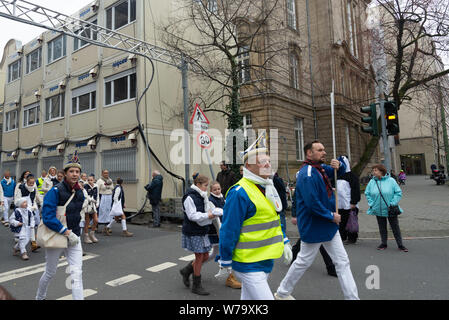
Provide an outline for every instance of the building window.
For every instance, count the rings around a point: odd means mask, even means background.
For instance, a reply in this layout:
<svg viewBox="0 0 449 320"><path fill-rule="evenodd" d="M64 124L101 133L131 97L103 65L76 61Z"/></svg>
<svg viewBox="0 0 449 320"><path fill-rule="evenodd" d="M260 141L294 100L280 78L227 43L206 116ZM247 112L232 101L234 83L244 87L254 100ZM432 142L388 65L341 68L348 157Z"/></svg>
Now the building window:
<svg viewBox="0 0 449 320"><path fill-rule="evenodd" d="M107 79L105 81L105 105L111 105L120 102L136 98L137 90L137 79L136 74L134 69L132 73L126 72ZM126 75L125 73L130 73Z"/></svg>
<svg viewBox="0 0 449 320"><path fill-rule="evenodd" d="M115 30L120 28L136 20L136 0L127 0L129 1L124 1L117 4L113 6L106 10L106 28L111 30Z"/></svg>
<svg viewBox="0 0 449 320"><path fill-rule="evenodd" d="M353 5L351 0L348 0L347 5L346 11L347 17L348 32L349 40L349 45L351 54L357 58L358 56L357 34L358 30L357 29L357 25L355 20L356 18L355 10L356 10L355 4Z"/></svg>
<svg viewBox="0 0 449 320"><path fill-rule="evenodd" d="M13 63L8 66L8 83L12 82L20 78L21 72L21 60L17 60L17 61Z"/></svg>
<svg viewBox="0 0 449 320"><path fill-rule="evenodd" d="M50 121L56 119L63 118L65 114L64 109L65 111L65 94L60 94L47 99L46 100L46 101L45 121Z"/></svg>
<svg viewBox="0 0 449 320"><path fill-rule="evenodd" d="M208 0L207 4L208 6L208 10L213 13L217 13L218 11L218 9L217 0Z"/></svg>
<svg viewBox="0 0 449 320"><path fill-rule="evenodd" d="M26 60L26 73L28 74L38 69L42 66L42 48L39 48L27 55Z"/></svg>
<svg viewBox="0 0 449 320"><path fill-rule="evenodd" d="M5 123L4 128L5 128L4 132L8 132L14 130L18 128L18 111L16 110L8 112L5 115Z"/></svg>
<svg viewBox="0 0 449 320"><path fill-rule="evenodd" d="M252 135L252 127L253 129L252 122L252 118L251 114L245 114L247 115L243 115L243 127L244 139L244 143L246 144L250 141L249 140L254 138ZM246 147L246 145L244 146Z"/></svg>
<svg viewBox="0 0 449 320"><path fill-rule="evenodd" d="M66 36L64 35L53 40L48 43L48 63L51 63L65 56L66 56Z"/></svg>
<svg viewBox="0 0 449 320"><path fill-rule="evenodd" d="M137 183L137 171L136 173L137 164L136 160L137 150L136 148L129 148L127 149L110 150L102 152L102 170L106 168L109 172L109 176L113 179L122 178L125 183Z"/></svg>
<svg viewBox="0 0 449 320"><path fill-rule="evenodd" d="M247 82L251 80L250 71L250 61L249 46L243 46L239 48L239 53L237 58L238 62L239 70L239 83L243 83Z"/></svg>
<svg viewBox="0 0 449 320"><path fill-rule="evenodd" d="M304 153L304 136L303 123L303 119L295 119L295 129L294 127L295 132L295 136L296 156L296 160L299 161L304 161L305 158Z"/></svg>
<svg viewBox="0 0 449 320"><path fill-rule="evenodd" d="M29 106L24 107L23 122L23 126L24 128L38 124L40 120L40 105L38 104L34 104Z"/></svg>
<svg viewBox="0 0 449 320"><path fill-rule="evenodd" d="M96 109L96 83L92 83L92 84L78 88L72 91L72 115Z"/></svg>
<svg viewBox="0 0 449 320"><path fill-rule="evenodd" d="M298 57L296 53L292 52L291 54L290 52L290 86L296 89L299 89L299 61Z"/></svg>
<svg viewBox="0 0 449 320"><path fill-rule="evenodd" d="M288 27L293 28L291 29L297 30L296 15L296 7L295 0L287 0L287 23Z"/></svg>
<svg viewBox="0 0 449 320"><path fill-rule="evenodd" d="M85 25L83 29L76 32L75 31L76 34L88 39L93 40L97 40L98 38L98 32L95 26L93 25L97 25L98 20L94 19ZM88 45L90 43L89 42L76 38L74 38L74 51L78 50ZM88 24L92 22L92 25Z"/></svg>

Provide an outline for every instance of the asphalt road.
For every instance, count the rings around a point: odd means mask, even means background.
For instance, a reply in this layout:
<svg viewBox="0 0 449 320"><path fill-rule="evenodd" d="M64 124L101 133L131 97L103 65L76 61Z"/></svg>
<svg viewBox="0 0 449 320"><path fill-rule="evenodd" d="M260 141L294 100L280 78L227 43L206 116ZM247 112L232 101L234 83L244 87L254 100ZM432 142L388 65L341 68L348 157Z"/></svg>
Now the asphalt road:
<svg viewBox="0 0 449 320"><path fill-rule="evenodd" d="M410 178L401 206L406 210L400 221L402 232L406 235L404 243L410 250L407 254L397 250L394 240L390 240L388 250L376 251L379 240L375 218L360 214L361 239L357 244L345 246L351 261L352 271L358 287L360 298L364 300L449 300L449 249L449 233L446 234L449 214L445 196L449 190L447 186L434 186L429 181L416 179L416 186ZM87 300L191 300L195 301L218 300L239 300L241 291L225 287L224 282L213 278L219 268L214 262L204 266L202 273L203 285L212 295L203 297L192 294L182 283L179 271L191 258L191 253L181 249L180 226L165 222L160 230L137 225L129 225L129 230L135 234L133 238L120 238L120 224L113 225L113 235L109 237L98 235L100 243L92 245L84 245L83 281ZM34 299L45 260L44 250L30 254L30 261L24 261L12 255L13 237L9 229L0 226L0 283L19 300L30 300ZM293 296L300 300L339 300L343 298L338 279L328 276L321 256L318 257L296 286ZM49 288L47 299L71 299L71 292L66 286L65 260L61 260L61 265ZM271 290L275 291L289 268L278 260L269 280ZM289 234L293 241L296 234L294 225L288 224ZM360 206L363 212L363 201Z"/></svg>

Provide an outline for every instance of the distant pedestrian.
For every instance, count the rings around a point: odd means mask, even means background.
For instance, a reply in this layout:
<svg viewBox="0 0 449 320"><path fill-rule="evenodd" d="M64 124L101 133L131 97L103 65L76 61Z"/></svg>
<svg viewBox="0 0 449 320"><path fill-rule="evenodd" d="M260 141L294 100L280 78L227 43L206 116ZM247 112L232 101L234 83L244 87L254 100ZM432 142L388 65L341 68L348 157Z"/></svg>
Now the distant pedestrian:
<svg viewBox="0 0 449 320"><path fill-rule="evenodd" d="M359 212L358 205L360 201L360 184L358 176L354 174L351 170L349 161L347 157L343 156L338 159L338 160L345 163L346 167L346 172L337 179L337 187L339 199L339 213L341 216L341 221L339 227L340 235L345 244L355 244L357 240L358 236L357 232L352 233L347 231L346 228L351 210L357 217Z"/></svg>
<svg viewBox="0 0 449 320"><path fill-rule="evenodd" d="M153 227L158 228L160 227L161 220L160 213L160 205L163 187L163 178L159 171L155 170L152 174L152 179L151 183L145 186L145 190L147 191L147 198L149 199L152 206L153 218Z"/></svg>
<svg viewBox="0 0 449 320"><path fill-rule="evenodd" d="M5 227L9 227L9 212L10 208L14 201L14 191L16 186L16 182L14 180L11 176L11 174L9 170L5 170L4 174L4 178L1 180L1 184L3 191L4 198L3 199L3 221L2 221Z"/></svg>
<svg viewBox="0 0 449 320"><path fill-rule="evenodd" d="M121 223L122 229L122 237L132 237L134 233L130 233L127 229L126 216L124 212L125 204L125 195L123 187L122 188L123 181L120 177L116 181L116 185L113 191L113 198L112 207L110 213L110 222L106 228L110 236L112 233L112 226L113 222Z"/></svg>
<svg viewBox="0 0 449 320"><path fill-rule="evenodd" d="M404 170L400 170L400 172L398 176L398 184L401 185L405 185L405 182L407 178L405 173Z"/></svg>
<svg viewBox="0 0 449 320"><path fill-rule="evenodd" d="M41 175L37 180L36 182L37 188L42 197L43 196L45 195L45 193L42 189L43 184L45 179L47 175L47 171L46 170L42 170Z"/></svg>
<svg viewBox="0 0 449 320"><path fill-rule="evenodd" d="M92 175L88 177L88 183L84 187L88 195L88 205L85 219L84 234L85 243L98 243L98 239L95 236L95 231L97 230L98 220L97 208L98 202L98 187L95 183L95 179ZM92 221L91 231L89 233L89 226ZM86 242L86 236L90 239Z"/></svg>
<svg viewBox="0 0 449 320"><path fill-rule="evenodd" d="M220 163L220 167L221 171L217 174L216 182L217 180L220 184L224 197L226 198L226 195L230 187L231 187L238 182L238 180L234 173L229 167L224 160Z"/></svg>
<svg viewBox="0 0 449 320"><path fill-rule="evenodd" d="M44 180L42 184L41 191L45 194L53 187L60 182L58 181L57 176L57 168L53 166L51 166L48 170L47 175Z"/></svg>
<svg viewBox="0 0 449 320"><path fill-rule="evenodd" d="M366 188L365 193L369 208L367 212L368 215L375 215L378 223L381 240L381 244L376 248L379 250L383 250L387 249L388 232L387 229L387 220L389 222L398 247L403 252L408 252L408 250L403 244L399 223L398 216L389 216L388 207L398 205L402 197L402 191L394 179L389 176L385 167L381 164L377 164L372 167L373 178L371 179ZM400 212L404 211L399 207Z"/></svg>
<svg viewBox="0 0 449 320"><path fill-rule="evenodd" d="M345 300L359 300L358 291L350 267L350 262L338 230L341 217L336 211L335 197L329 177L334 175L334 170L338 170L339 176L345 172L345 164L333 158L330 166L324 164L326 157L325 147L320 141L314 141L303 147L306 160L297 177L297 184L295 189L298 224L301 240L301 250L277 290L275 297L279 300L294 300L291 294L296 284L301 278L305 272L312 264L322 244L333 261L344 296Z"/></svg>
<svg viewBox="0 0 449 320"><path fill-rule="evenodd" d="M102 176L98 179L97 183L99 196L99 201L100 201L98 209L98 223L105 225L111 223L110 213L112 206L112 194L114 189L114 185L112 180L109 176L109 171L105 169L102 172ZM105 235L110 235L110 233L106 227L102 230Z"/></svg>
<svg viewBox="0 0 449 320"><path fill-rule="evenodd" d="M28 208L28 203L27 198L23 197L16 200L16 208L10 218L10 227L16 241L16 245L14 247L14 251L13 255L17 256L16 255L20 252L22 260L29 260L28 253L26 247L30 242L31 236L34 232L35 226L35 220L32 212Z"/></svg>
<svg viewBox="0 0 449 320"><path fill-rule="evenodd" d="M282 230L285 235L286 233L286 224L285 211L288 207L287 197L286 192L286 187L284 181L280 177L277 172L273 175L273 183L278 193L281 200L283 209L282 210L279 214L280 215Z"/></svg>

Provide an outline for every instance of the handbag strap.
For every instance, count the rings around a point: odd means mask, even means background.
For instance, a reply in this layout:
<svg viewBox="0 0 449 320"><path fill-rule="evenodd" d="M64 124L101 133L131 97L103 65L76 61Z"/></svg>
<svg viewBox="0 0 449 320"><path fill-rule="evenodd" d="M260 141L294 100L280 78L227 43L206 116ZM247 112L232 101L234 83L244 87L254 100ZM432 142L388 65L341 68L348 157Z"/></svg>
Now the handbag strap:
<svg viewBox="0 0 449 320"><path fill-rule="evenodd" d="M381 197L385 203L388 209L389 206L385 200L383 196L380 188L377 182L377 180L375 180L377 186Z"/></svg>
<svg viewBox="0 0 449 320"><path fill-rule="evenodd" d="M73 191L71 196L65 204L64 207L64 211L66 208L70 203L73 199L75 195L75 191L74 193Z"/></svg>

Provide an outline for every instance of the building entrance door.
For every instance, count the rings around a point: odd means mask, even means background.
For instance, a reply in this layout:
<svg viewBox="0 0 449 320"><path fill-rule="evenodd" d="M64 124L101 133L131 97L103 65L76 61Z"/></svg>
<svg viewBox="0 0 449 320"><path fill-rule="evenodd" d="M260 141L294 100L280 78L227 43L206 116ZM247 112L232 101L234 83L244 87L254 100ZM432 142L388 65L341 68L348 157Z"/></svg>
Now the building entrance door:
<svg viewBox="0 0 449 320"><path fill-rule="evenodd" d="M401 160L401 169L405 171L407 175L424 175L425 173L425 169L426 167L424 154L412 154L408 155L402 155L400 156Z"/></svg>

